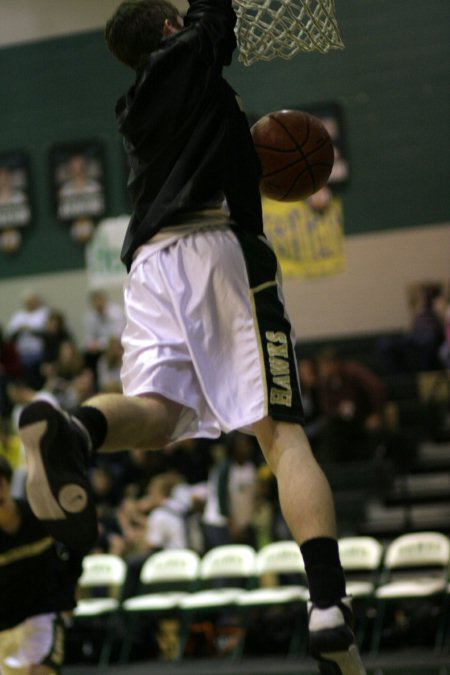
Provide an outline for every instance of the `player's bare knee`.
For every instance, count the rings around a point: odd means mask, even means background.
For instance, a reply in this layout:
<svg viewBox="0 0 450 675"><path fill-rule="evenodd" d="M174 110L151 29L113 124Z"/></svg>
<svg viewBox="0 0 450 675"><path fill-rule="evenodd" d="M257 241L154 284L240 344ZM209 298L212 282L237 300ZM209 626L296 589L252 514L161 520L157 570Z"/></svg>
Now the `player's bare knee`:
<svg viewBox="0 0 450 675"><path fill-rule="evenodd" d="M140 430L141 437L136 445L144 449L149 450L159 449L170 443L173 439L173 433L177 423L183 407L182 405L159 395L152 394L139 397L148 412L148 422Z"/></svg>

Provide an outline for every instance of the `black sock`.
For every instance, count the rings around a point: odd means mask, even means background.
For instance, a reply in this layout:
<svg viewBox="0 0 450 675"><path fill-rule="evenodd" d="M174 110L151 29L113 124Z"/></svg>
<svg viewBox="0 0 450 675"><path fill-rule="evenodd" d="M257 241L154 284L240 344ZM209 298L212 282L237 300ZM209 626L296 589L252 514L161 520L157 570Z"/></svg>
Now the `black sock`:
<svg viewBox="0 0 450 675"><path fill-rule="evenodd" d="M345 578L340 561L337 541L329 537L318 537L306 541L300 547L304 562L309 585L311 601L316 605L323 608L333 605L339 599L346 595Z"/></svg>
<svg viewBox="0 0 450 675"><path fill-rule="evenodd" d="M106 418L100 410L91 406L82 406L71 416L77 419L86 430L91 442L91 446L90 450L94 452L102 446L106 438L108 426Z"/></svg>

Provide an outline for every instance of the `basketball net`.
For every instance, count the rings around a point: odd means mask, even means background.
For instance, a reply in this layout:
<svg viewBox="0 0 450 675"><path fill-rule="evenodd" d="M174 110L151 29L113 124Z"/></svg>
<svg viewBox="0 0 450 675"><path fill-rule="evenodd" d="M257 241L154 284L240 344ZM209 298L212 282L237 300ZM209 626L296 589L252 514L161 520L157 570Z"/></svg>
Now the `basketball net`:
<svg viewBox="0 0 450 675"><path fill-rule="evenodd" d="M239 60L248 66L258 60L270 60L278 58L290 59L300 52L318 51L324 53L331 49L343 49L344 45L339 34L335 13L334 0L233 0L237 21L235 30L239 49Z"/></svg>

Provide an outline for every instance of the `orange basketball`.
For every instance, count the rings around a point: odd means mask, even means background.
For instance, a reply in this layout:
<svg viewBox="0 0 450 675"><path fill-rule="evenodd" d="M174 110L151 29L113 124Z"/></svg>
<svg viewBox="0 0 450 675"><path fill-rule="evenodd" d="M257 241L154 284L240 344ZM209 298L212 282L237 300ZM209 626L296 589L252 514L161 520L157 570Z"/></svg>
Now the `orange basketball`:
<svg viewBox="0 0 450 675"><path fill-rule="evenodd" d="M289 202L307 198L323 187L329 178L334 163L334 150L329 134L319 118L299 110L282 110L267 114L252 126L251 131L256 150L262 166L262 175L260 186L262 194L274 200Z"/></svg>

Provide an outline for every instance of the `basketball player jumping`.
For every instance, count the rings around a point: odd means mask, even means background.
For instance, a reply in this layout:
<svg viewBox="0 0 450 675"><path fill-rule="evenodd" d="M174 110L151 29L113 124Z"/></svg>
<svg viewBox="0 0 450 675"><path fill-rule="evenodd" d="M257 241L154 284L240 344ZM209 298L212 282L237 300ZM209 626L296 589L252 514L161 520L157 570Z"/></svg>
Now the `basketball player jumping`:
<svg viewBox="0 0 450 675"><path fill-rule="evenodd" d="M130 0L122 3L106 26L106 41L113 55L136 71L135 83L117 104L116 114L131 166L129 187L134 207L121 254L128 271L125 295L127 323L123 336L124 354L122 373L124 394L102 394L90 399L70 419L44 402L35 402L25 409L19 422L28 457L28 495L33 509L54 536L70 546L89 549L96 537L95 509L85 469L95 451L111 451L134 447L153 449L187 437L215 437L238 428L255 434L269 465L277 478L283 513L304 558L310 588L309 627L310 650L325 675L364 675L351 626L351 604L338 554L333 501L329 486L313 457L302 427L303 415L291 327L285 311L275 256L263 233L259 183L260 169L246 120L234 91L222 77L222 67L230 63L236 44L234 32L235 16L230 0L192 0L184 22L175 8L164 0Z"/></svg>

